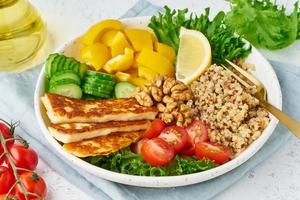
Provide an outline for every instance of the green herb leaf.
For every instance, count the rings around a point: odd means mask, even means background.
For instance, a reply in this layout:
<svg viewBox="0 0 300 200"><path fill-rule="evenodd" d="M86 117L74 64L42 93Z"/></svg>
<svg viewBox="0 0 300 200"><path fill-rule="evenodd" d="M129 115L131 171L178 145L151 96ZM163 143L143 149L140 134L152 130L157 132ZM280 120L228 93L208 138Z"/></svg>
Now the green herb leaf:
<svg viewBox="0 0 300 200"><path fill-rule="evenodd" d="M132 152L127 148L126 148L114 153L107 156L96 156L85 158L86 161L92 164L103 168L109 170L121 173L133 175L146 176L161 176L180 175L194 173L204 171L213 168L217 166L213 161L205 160L198 160L193 157L181 157L177 155L167 166L163 167L154 167L149 164L145 162L140 154L136 154Z"/></svg>
<svg viewBox="0 0 300 200"><path fill-rule="evenodd" d="M226 25L232 28L239 34L243 36L255 46L270 49L278 49L286 47L293 43L295 40L300 38L300 17L298 3L299 2L295 3L293 12L289 15L286 15L286 11L285 7L279 7L271 2L270 0L226 0L231 2L233 6L226 16Z"/></svg>
<svg viewBox="0 0 300 200"><path fill-rule="evenodd" d="M179 46L179 33L182 26L189 29L197 30L203 33L208 39L212 48L212 52L213 62L219 64L225 62L225 58L231 60L235 60L244 58L248 56L251 51L251 46L246 44L242 39L242 38L236 35L233 30L226 26L224 22L225 14L224 12L219 12L211 22L209 19L209 13L210 9L208 8L205 9L205 13L199 16L192 13L188 18L187 15L188 9L178 10L172 10L165 5L165 14L159 13L158 16L154 16L153 15L148 26L154 31L159 41L173 47L177 53Z"/></svg>

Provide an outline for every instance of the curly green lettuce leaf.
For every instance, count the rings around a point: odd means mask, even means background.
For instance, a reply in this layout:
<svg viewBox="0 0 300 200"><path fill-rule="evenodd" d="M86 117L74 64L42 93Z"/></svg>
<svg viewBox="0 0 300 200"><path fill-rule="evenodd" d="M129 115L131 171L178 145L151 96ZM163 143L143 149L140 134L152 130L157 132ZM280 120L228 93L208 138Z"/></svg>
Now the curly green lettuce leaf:
<svg viewBox="0 0 300 200"><path fill-rule="evenodd" d="M258 47L270 49L280 49L288 46L300 37L300 31L299 26L300 20L298 3L295 3L293 12L287 16L285 7L279 7L271 2L270 0L226 0L232 3L231 10L227 13L225 23L230 27L236 31L236 32L244 37L254 45Z"/></svg>
<svg viewBox="0 0 300 200"><path fill-rule="evenodd" d="M85 162L86 161L92 164L108 170L126 174L142 176L162 176L181 175L194 173L204 171L213 168L217 166L213 161L207 160L198 160L195 158L190 156L188 157L175 156L172 162L167 165L163 167L154 167L149 164L145 162L140 154L136 154L132 152L127 148L126 148L111 154L107 156L96 156L85 158Z"/></svg>
<svg viewBox="0 0 300 200"><path fill-rule="evenodd" d="M246 44L241 37L236 35L234 32L234 30L226 26L224 22L225 16L225 12L220 12L216 15L214 19L210 20L209 17L209 13L210 9L208 8L205 9L205 13L199 16L192 13L187 17L188 9L178 10L172 10L165 5L165 14L159 13L158 16L154 16L153 15L148 25L155 33L159 41L173 47L177 53L179 46L179 37L180 27L184 27L190 29L196 30L202 32L208 39L212 48L212 58L214 63L220 64L225 62L225 59L236 60L244 58L248 56L251 51L251 46Z"/></svg>

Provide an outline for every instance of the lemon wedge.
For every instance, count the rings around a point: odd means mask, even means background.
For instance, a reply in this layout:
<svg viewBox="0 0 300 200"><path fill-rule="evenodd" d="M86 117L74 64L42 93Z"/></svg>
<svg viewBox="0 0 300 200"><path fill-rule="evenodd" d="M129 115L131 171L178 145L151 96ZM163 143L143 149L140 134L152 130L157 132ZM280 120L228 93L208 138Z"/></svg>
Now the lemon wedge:
<svg viewBox="0 0 300 200"><path fill-rule="evenodd" d="M180 30L180 40L176 66L176 79L186 84L188 84L197 79L211 64L212 57L211 48L210 44L208 40L201 32L194 30L189 30L182 27Z"/></svg>

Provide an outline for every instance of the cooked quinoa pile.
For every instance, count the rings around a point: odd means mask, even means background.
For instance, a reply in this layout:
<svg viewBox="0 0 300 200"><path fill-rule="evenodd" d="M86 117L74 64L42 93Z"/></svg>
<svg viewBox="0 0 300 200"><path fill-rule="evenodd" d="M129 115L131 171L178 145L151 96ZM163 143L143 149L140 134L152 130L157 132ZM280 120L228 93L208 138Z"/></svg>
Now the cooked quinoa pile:
<svg viewBox="0 0 300 200"><path fill-rule="evenodd" d="M200 76L198 80L193 82L191 87L195 97L193 105L196 112L200 119L204 121L208 125L209 133L209 137L212 142L216 142L228 147L231 147L236 154L241 152L250 144L260 136L270 121L268 112L266 110L259 106L259 101L251 95L247 93L241 84L229 74L226 70L221 67L213 64L204 74Z"/></svg>

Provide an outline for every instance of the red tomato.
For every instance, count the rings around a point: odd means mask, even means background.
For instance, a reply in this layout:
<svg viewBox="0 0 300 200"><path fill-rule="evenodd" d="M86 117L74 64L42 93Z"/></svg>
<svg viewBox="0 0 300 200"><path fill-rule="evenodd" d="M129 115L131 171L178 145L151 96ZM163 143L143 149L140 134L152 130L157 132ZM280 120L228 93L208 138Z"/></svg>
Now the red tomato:
<svg viewBox="0 0 300 200"><path fill-rule="evenodd" d="M15 182L15 178L13 174L8 168L4 166L0 166L0 194L4 194L7 193Z"/></svg>
<svg viewBox="0 0 300 200"><path fill-rule="evenodd" d="M0 135L2 132L2 137L3 135L4 139L10 139L14 137L12 133L10 132L11 128L10 125L5 122L1 120L0 121ZM7 142L6 141L6 146L8 147L12 145L14 142L14 140L12 140ZM0 156L3 152L3 148L1 144L0 145ZM0 165L2 164L5 159L4 158L3 156L1 159L0 157Z"/></svg>
<svg viewBox="0 0 300 200"><path fill-rule="evenodd" d="M162 120L158 119L154 119L151 124L150 126L145 132L143 136L144 138L148 138L150 139L156 137L163 131L166 126L166 125Z"/></svg>
<svg viewBox="0 0 300 200"><path fill-rule="evenodd" d="M38 163L38 156L36 152L33 149L24 147L24 145L18 144L13 144L12 146L8 148L10 154L13 161L16 166L16 167L23 168L30 170L35 170ZM9 167L9 164L7 160L6 161L6 162ZM22 172L22 170L18 171L21 172Z"/></svg>
<svg viewBox="0 0 300 200"><path fill-rule="evenodd" d="M204 158L206 158L210 160L214 160L216 164L221 164L225 163L229 161L232 154L231 150L228 148L218 145L213 144L206 142L197 142L195 146L195 152L198 159L200 160Z"/></svg>
<svg viewBox="0 0 300 200"><path fill-rule="evenodd" d="M191 155L195 153L195 148L194 150L195 144L195 143L200 142L206 142L208 139L208 131L206 126L203 121L198 120L194 120L186 129L188 133L188 142L187 144L180 153L184 155Z"/></svg>
<svg viewBox="0 0 300 200"><path fill-rule="evenodd" d="M142 146L145 142L149 140L148 138L143 138L137 142L132 144L130 148L131 148L131 151L137 154L141 154L141 150Z"/></svg>
<svg viewBox="0 0 300 200"><path fill-rule="evenodd" d="M174 156L174 150L167 142L162 139L158 138L154 138L145 142L142 147L141 152L144 159L147 162L153 166L162 166L166 164L172 160Z"/></svg>
<svg viewBox="0 0 300 200"><path fill-rule="evenodd" d="M164 129L158 137L166 141L170 145L174 148L175 153L180 151L186 144L188 139L188 135L185 129L181 127L177 126L171 126Z"/></svg>
<svg viewBox="0 0 300 200"><path fill-rule="evenodd" d="M38 176L36 173L30 172L26 172L20 175L20 180L23 184L25 188L28 192L33 193L38 195L42 198L46 196L47 190L46 184L42 177ZM14 191L16 195L21 199L19 200L24 200L25 198L24 194L20 186L21 185L17 185ZM29 198L30 200L34 199L37 199L36 196L30 195L29 194Z"/></svg>

